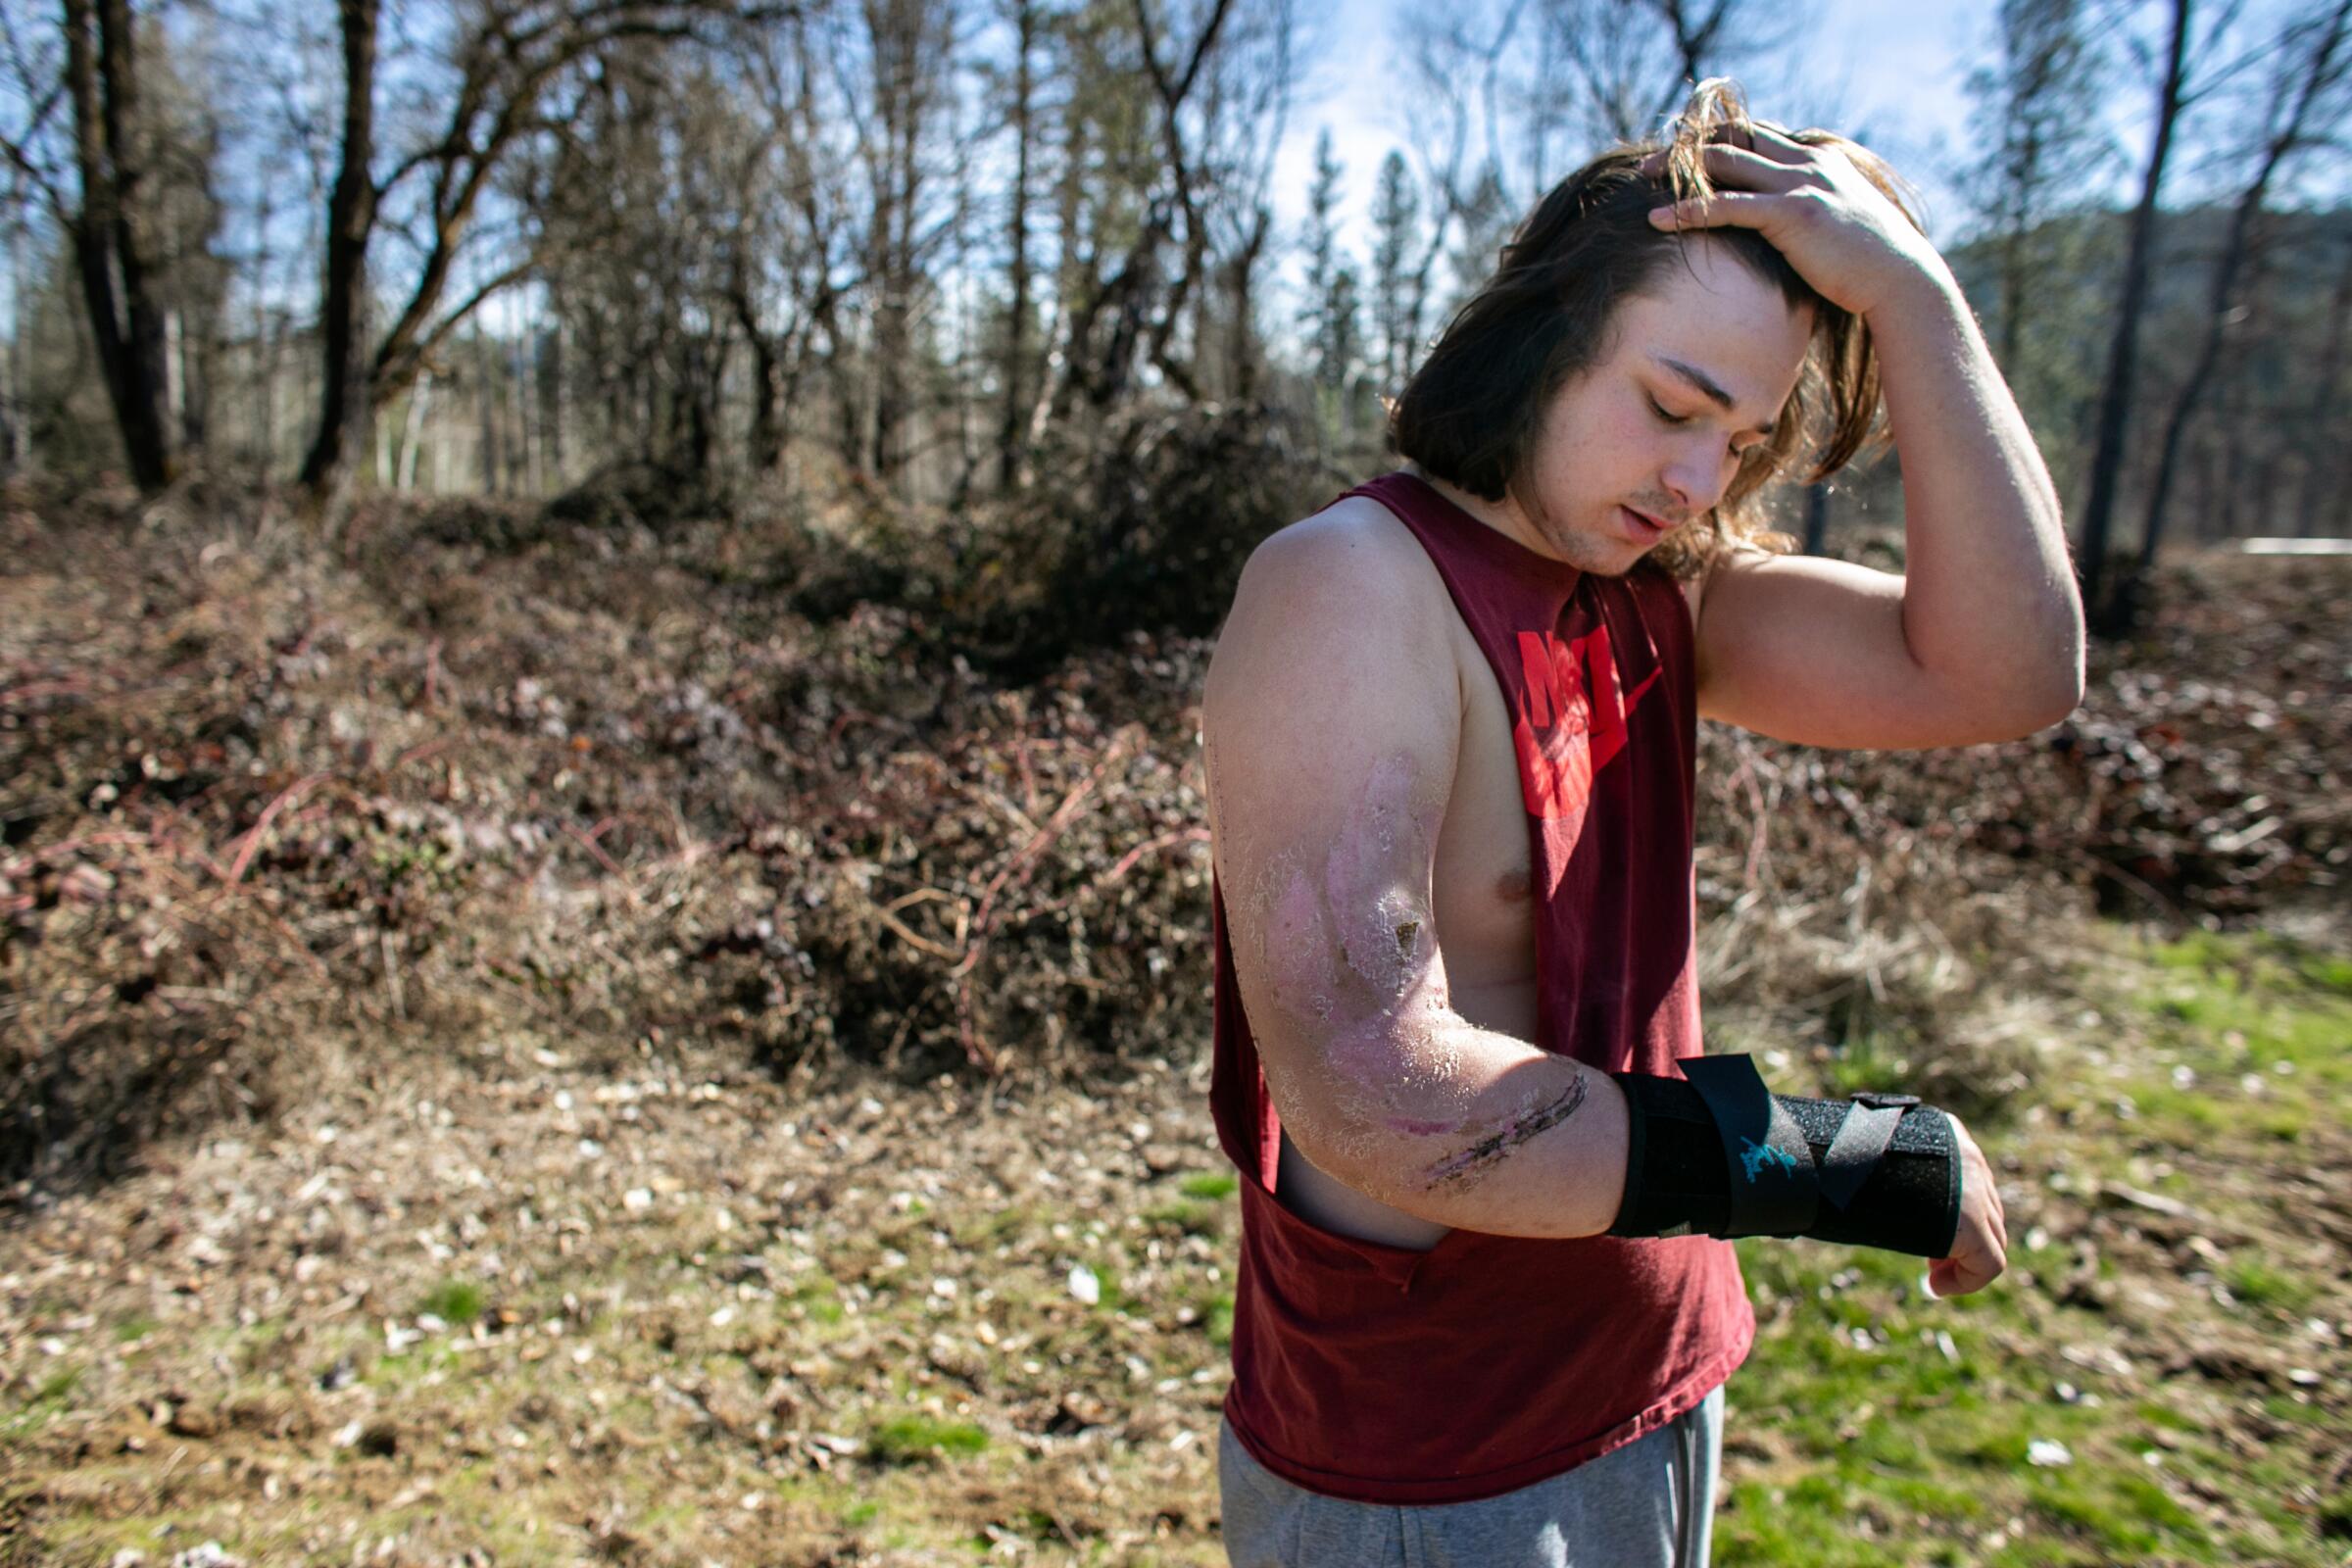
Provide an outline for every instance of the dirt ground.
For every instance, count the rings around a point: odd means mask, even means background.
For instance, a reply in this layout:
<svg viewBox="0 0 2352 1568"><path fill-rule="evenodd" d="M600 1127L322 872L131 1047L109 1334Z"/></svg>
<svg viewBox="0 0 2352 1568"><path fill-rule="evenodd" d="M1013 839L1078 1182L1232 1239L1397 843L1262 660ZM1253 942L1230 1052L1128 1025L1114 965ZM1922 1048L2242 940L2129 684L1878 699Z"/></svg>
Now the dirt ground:
<svg viewBox="0 0 2352 1568"><path fill-rule="evenodd" d="M12 1393L1 1557L13 1562L941 1563L982 1560L1216 1563L1215 1416L1224 1389L1235 1212L1196 1069L1148 1067L1093 1089L793 1082L651 1041L634 1061L592 1062L557 1039L521 1034L435 1053L416 1041L341 1042L314 1092L273 1130L158 1148L144 1172L18 1216L0 1276L0 1380ZM2326 1516L2352 1479L2352 1146L2342 1078L2308 1086L2318 1116L2278 1125L2304 1108L2263 1065L2217 1095L2269 1129L2178 1127L2176 1105L2120 1106L2141 1080L2176 1083L2184 1057L2161 1027L2119 1014L2096 1048L1990 1134L2019 1250L1997 1312L1939 1316L1892 1272L1830 1268L1843 1250L1745 1253L1762 1328L1756 1359L1735 1382L1719 1561L1779 1560L1737 1548L1741 1513L1824 1471L1804 1426L1769 1413L1841 1396L1798 1393L1825 1328L1892 1346L1933 1320L1987 1368L1987 1400L2024 1406L2022 1433L2104 1399L2117 1437L2143 1427L2175 1461L2171 1495L2211 1544L2278 1538L2247 1490L2274 1487L2307 1521L2274 1555L2190 1550L2011 1555L1997 1521L1959 1561L2336 1561L2352 1518ZM1879 1381L1881 1403L1929 1420L1940 1397ZM2104 972L2145 988L2145 958L2116 956Z"/></svg>

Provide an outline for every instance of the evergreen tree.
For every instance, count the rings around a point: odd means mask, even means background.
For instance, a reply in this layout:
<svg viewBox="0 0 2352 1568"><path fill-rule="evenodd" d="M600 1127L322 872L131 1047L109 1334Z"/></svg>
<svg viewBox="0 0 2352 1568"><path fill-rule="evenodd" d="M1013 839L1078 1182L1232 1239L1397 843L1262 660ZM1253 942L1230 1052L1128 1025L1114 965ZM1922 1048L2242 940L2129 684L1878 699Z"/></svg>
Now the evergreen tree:
<svg viewBox="0 0 2352 1568"><path fill-rule="evenodd" d="M1420 321L1426 290L1426 267L1417 274L1411 270L1420 223L1420 196L1401 154L1392 149L1382 165L1372 212L1375 234L1373 262L1373 311L1379 336L1381 391L1393 397L1412 371L1420 333Z"/></svg>

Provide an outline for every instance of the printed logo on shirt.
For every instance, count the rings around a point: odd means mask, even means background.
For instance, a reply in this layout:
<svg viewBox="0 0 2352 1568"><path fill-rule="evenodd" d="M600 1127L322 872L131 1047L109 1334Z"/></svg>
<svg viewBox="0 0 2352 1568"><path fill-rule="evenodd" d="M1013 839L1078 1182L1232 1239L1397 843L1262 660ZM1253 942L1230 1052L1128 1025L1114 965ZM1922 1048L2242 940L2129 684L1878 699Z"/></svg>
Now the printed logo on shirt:
<svg viewBox="0 0 2352 1568"><path fill-rule="evenodd" d="M1624 692L1606 625L1565 643L1551 632L1521 631L1517 635L1524 684L1514 734L1524 802L1530 813L1545 819L1580 818L1588 806L1592 776L1626 747L1628 717L1663 671L1656 668L1629 693Z"/></svg>

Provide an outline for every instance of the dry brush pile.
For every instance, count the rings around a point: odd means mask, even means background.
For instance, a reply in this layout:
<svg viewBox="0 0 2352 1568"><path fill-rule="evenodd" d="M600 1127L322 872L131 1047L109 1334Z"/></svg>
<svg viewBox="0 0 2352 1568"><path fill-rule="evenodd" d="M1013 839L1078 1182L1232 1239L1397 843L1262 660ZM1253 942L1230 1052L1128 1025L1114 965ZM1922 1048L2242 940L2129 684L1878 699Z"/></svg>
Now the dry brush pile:
<svg viewBox="0 0 2352 1568"><path fill-rule="evenodd" d="M821 590L913 576L862 528L779 506L673 527L500 506L368 508L335 549L315 544L270 497L190 489L145 509L122 497L8 498L0 537L0 1178L46 1185L125 1168L146 1137L193 1119L272 1114L326 1058L387 1063L403 1050L447 1054L519 1021L617 1058L691 1035L787 1071L870 1060L902 1073L1077 1071L1148 1057L1193 1058L1206 1035L1209 871L1195 727L1207 640L1137 633L1015 681L964 640L951 591L896 602ZM2174 575L2147 639L2102 655L2084 710L2058 731L2005 746L1914 756L1843 756L1710 734L1701 763L1703 960L1714 1005L1766 1010L1833 1046L1885 1011L1946 1033L2021 960L2018 921L2097 903L2133 913L2232 918L2332 895L2351 850L2342 792L2352 641L2328 610L2352 581L2342 564L2242 562Z"/></svg>

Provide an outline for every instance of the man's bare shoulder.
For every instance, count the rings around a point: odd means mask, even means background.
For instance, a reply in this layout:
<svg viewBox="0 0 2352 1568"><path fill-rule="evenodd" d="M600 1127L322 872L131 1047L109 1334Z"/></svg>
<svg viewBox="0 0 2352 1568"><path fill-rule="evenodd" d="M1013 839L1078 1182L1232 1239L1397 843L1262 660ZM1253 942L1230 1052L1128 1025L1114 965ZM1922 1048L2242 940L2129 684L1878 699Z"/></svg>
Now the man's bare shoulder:
<svg viewBox="0 0 2352 1568"><path fill-rule="evenodd" d="M1389 509L1367 496L1349 496L1270 535L1256 547L1246 566L1233 609L1237 619L1247 611L1276 611L1284 621L1325 606L1359 628L1380 625L1372 616L1417 610L1416 620L1439 612L1448 601L1435 564L1410 530Z"/></svg>
<svg viewBox="0 0 2352 1568"><path fill-rule="evenodd" d="M1337 776L1354 768L1367 777L1380 759L1402 751L1424 751L1449 774L1458 715L1458 674L1446 620L1448 600L1436 568L1409 530L1376 501L1349 497L1268 537L1250 557L1211 661L1203 696L1203 734L1212 754L1225 745L1235 766L1267 775L1269 798L1296 792L1313 776L1352 783Z"/></svg>

